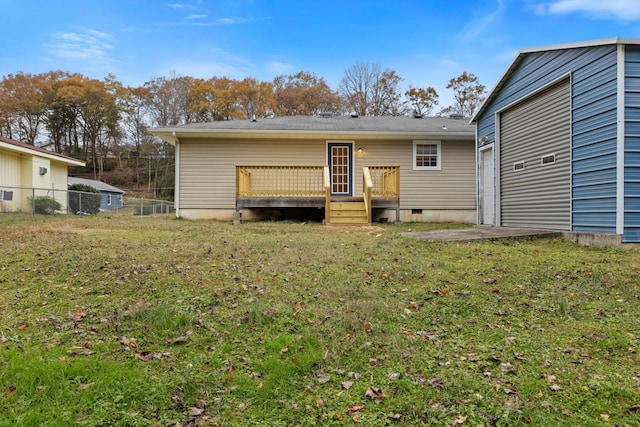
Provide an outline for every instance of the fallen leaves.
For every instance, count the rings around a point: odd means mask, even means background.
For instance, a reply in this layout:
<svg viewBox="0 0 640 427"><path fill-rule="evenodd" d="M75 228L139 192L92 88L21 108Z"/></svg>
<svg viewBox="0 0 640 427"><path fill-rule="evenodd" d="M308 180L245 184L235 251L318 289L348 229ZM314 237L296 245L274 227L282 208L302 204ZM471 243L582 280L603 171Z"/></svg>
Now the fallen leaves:
<svg viewBox="0 0 640 427"><path fill-rule="evenodd" d="M442 387L444 384L444 380L440 378L433 378L429 380L428 379L428 384L435 388Z"/></svg>
<svg viewBox="0 0 640 427"><path fill-rule="evenodd" d="M67 351L67 355L70 356L89 356L95 354L95 351L83 346L84 347L73 347Z"/></svg>
<svg viewBox="0 0 640 427"><path fill-rule="evenodd" d="M380 388L372 387L368 387L365 393L365 397L369 399L374 401L376 403L381 403L386 397L386 396L382 391Z"/></svg>
<svg viewBox="0 0 640 427"><path fill-rule="evenodd" d="M353 413L361 411L366 408L365 407L365 406L360 404L356 404L347 409L346 414L349 415L353 414Z"/></svg>
<svg viewBox="0 0 640 427"><path fill-rule="evenodd" d="M148 362L156 359L160 359L164 357L169 357L171 356L170 352L157 352L144 351L140 352L136 352L135 355L136 359L137 359L144 362Z"/></svg>
<svg viewBox="0 0 640 427"><path fill-rule="evenodd" d="M166 341L168 344L175 345L185 344L188 343L189 339L188 337L178 337L176 338L167 338Z"/></svg>

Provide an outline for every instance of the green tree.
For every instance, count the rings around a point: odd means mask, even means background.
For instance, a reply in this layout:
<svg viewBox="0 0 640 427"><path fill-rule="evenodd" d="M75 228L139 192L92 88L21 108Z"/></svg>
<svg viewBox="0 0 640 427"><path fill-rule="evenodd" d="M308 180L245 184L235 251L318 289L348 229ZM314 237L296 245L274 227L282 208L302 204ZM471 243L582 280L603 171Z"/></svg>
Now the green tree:
<svg viewBox="0 0 640 427"><path fill-rule="evenodd" d="M99 190L89 185L83 184L74 184L69 186L69 208L72 213L84 213L95 214L99 212L100 210L102 196Z"/></svg>

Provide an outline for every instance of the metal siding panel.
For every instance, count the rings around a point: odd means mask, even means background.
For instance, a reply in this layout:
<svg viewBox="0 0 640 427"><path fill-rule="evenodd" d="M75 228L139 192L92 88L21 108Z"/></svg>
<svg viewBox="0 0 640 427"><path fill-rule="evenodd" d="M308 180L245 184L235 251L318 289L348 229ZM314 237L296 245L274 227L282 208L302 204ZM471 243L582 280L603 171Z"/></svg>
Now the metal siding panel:
<svg viewBox="0 0 640 427"><path fill-rule="evenodd" d="M624 170L624 225L622 242L640 242L640 49L636 46L627 46L625 50L625 96L624 103L625 107Z"/></svg>
<svg viewBox="0 0 640 427"><path fill-rule="evenodd" d="M615 183L601 183L601 184L585 186L573 186L573 196L574 204L579 200L585 199L596 198L609 198L616 197L616 187Z"/></svg>
<svg viewBox="0 0 640 427"><path fill-rule="evenodd" d="M616 183L616 170L611 168L607 169L592 171L588 171L584 173L573 173L573 186L591 186L600 184L605 182L612 183Z"/></svg>
<svg viewBox="0 0 640 427"><path fill-rule="evenodd" d="M617 81L617 65L617 45L591 47L529 53L525 55L480 117L478 117L479 135L490 135L489 142L494 142L494 133L488 129L495 129L495 113L500 110L567 73L572 73L572 104L585 107L587 103L581 98L584 94L608 81ZM595 109L591 110L594 116L584 115L582 122L574 125L572 140L575 147L583 147L595 143L604 145L599 151L610 153L616 151L617 117L615 104L611 104L611 109L597 115ZM584 197L593 187L596 197L602 190L601 184L615 190L616 169L604 170L595 169L573 174L573 186L581 187L580 197ZM616 213L605 215L581 212L573 215L572 226L574 231L595 231L615 233ZM573 160L579 160L588 154L583 150L578 156L572 153ZM634 58L640 62L640 53L636 47L633 52ZM628 67L640 76L640 65ZM627 46L628 56L631 49Z"/></svg>
<svg viewBox="0 0 640 427"><path fill-rule="evenodd" d="M569 83L568 79L563 82L550 88L530 99L502 113L501 122L501 200L502 224L508 226L538 227L569 230L570 226L570 98ZM541 165L541 155L556 154L555 164ZM513 162L525 161L525 169L518 171L513 171Z"/></svg>
<svg viewBox="0 0 640 427"><path fill-rule="evenodd" d="M593 171L599 169L606 169L610 168L615 169L617 161L617 155L614 151L614 153L605 154L597 156L592 156L588 158L584 158L580 160L575 160L573 163L573 169L574 173L587 172Z"/></svg>
<svg viewBox="0 0 640 427"><path fill-rule="evenodd" d="M584 119L579 122L573 122L573 130L574 140L582 136L582 134L590 133L597 129L609 126L613 131L610 137L615 138L616 134L615 132L617 128L615 125L616 123L617 113L615 108L614 108L602 113L595 114L587 119L589 120Z"/></svg>

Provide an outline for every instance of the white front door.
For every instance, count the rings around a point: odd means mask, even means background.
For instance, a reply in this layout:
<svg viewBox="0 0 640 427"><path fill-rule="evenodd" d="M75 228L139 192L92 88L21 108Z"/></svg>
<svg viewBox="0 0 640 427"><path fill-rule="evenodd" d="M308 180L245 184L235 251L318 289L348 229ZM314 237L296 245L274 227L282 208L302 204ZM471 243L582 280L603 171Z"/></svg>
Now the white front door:
<svg viewBox="0 0 640 427"><path fill-rule="evenodd" d="M481 189L482 193L481 198L481 211L482 215L481 220L481 224L495 225L494 219L495 209L495 200L494 181L495 177L494 172L493 149L492 148L481 151L481 170L480 174L481 180Z"/></svg>

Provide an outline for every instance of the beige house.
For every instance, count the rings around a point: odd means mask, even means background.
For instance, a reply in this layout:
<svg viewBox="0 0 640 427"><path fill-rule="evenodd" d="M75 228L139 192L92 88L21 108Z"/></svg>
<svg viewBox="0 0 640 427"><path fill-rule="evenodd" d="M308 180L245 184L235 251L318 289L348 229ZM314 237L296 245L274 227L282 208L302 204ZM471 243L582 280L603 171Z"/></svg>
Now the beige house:
<svg viewBox="0 0 640 427"><path fill-rule="evenodd" d="M67 179L69 166L85 166L84 162L15 140L0 136L0 212L24 211L31 212L31 201L34 197L45 196L52 197L61 203L65 212L67 205Z"/></svg>
<svg viewBox="0 0 640 427"><path fill-rule="evenodd" d="M320 115L212 122L151 129L151 133L176 146L176 184L175 197L176 215L187 218L235 219L258 219L279 210L306 208L324 211L323 217L327 224L351 223L364 224L374 221L441 221L474 222L476 218L476 202L474 128L464 119L433 117L364 117Z"/></svg>

